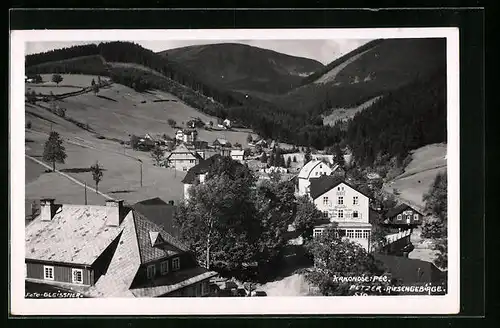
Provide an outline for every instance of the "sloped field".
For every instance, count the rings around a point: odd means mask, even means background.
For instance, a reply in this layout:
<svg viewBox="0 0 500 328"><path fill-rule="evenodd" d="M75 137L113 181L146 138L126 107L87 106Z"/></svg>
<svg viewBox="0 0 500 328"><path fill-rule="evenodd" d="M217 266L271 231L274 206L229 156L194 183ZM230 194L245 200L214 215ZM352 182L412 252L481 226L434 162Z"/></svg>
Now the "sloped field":
<svg viewBox="0 0 500 328"><path fill-rule="evenodd" d="M384 185L384 189L388 192L393 192L393 189L397 189L401 193L399 197L412 205L414 205L421 209L425 206L422 199L423 195L428 192L437 174L441 172L445 172L447 167L446 154L447 148L445 143L439 143L425 146L413 151L412 155L413 159L405 169L404 173Z"/></svg>

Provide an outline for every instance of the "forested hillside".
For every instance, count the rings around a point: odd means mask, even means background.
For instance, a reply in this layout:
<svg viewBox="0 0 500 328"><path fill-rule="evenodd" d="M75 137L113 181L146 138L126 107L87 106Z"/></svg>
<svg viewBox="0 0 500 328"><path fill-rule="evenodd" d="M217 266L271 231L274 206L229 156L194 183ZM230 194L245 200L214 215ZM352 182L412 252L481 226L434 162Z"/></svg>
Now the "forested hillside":
<svg viewBox="0 0 500 328"><path fill-rule="evenodd" d="M324 65L315 60L287 55L270 50L237 43L219 43L221 44L200 45L190 46L168 50L158 53L172 61L177 62L197 73L199 77L211 84L235 91L257 91L267 93L280 93L288 91L300 85L304 77L322 69Z"/></svg>
<svg viewBox="0 0 500 328"><path fill-rule="evenodd" d="M346 137L347 142L352 148L354 157L360 164L371 165L377 157L388 158L396 157L401 161L405 158L409 151L428 144L446 142L447 125L446 88L446 71L439 71L429 77L416 80L410 84L390 93L366 110L357 114L349 124Z"/></svg>

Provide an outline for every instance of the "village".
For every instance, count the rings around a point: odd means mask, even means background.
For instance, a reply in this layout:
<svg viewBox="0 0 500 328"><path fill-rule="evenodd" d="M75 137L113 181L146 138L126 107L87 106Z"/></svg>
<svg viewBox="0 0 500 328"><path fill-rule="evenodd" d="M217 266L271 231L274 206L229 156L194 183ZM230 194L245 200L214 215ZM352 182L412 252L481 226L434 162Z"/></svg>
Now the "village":
<svg viewBox="0 0 500 328"><path fill-rule="evenodd" d="M351 156L347 148L342 150L342 157L304 147L290 146L248 135L246 145L232 144L224 138L224 133L233 129L229 119L206 123L198 118L186 122L182 128L169 120L169 124L176 131L174 136L145 134L141 136L132 135L127 145L136 153L149 153L153 165L182 176L183 191L178 202L168 199L162 199L162 195L127 205L123 200L110 198L102 205L70 204L59 204L56 199L40 199L39 205L33 205L27 219L26 230L26 284L37 291L42 285L64 290L75 291L86 297L98 297L231 296L279 296L288 286L275 287L272 282L265 284L231 278L211 267L208 255L206 260L195 257L185 243L174 221L175 214L181 203L190 207L192 189L206 181L211 170L226 159L237 166L246 167L257 180L256 185L283 182L293 184L293 199L306 198L322 214L314 218L309 229L313 239L317 239L332 226L341 239L355 243L385 265L385 273L400 282L422 284L443 282L443 273L432 263L408 257L415 247L412 243L426 215L414 206L393 198L389 209L383 206L384 200L390 197L379 189L383 179L375 172L368 172L361 179L352 175ZM291 278L301 280L298 295L318 295L318 288L302 282L304 276L297 273L317 264L308 261L303 249L307 235L292 222L287 222L284 251L288 260L280 262L277 272L292 270ZM217 131L221 136L210 143L199 138L199 130Z"/></svg>

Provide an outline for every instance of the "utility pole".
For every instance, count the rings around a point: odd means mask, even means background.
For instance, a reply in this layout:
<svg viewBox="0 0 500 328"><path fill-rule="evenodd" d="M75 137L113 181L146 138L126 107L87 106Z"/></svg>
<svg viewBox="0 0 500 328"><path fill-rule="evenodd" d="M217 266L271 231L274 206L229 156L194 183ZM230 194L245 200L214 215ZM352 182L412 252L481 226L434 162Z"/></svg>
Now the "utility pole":
<svg viewBox="0 0 500 328"><path fill-rule="evenodd" d="M87 185L85 180L85 187L84 185L85 191L84 195L85 193L85 205L87 205Z"/></svg>
<svg viewBox="0 0 500 328"><path fill-rule="evenodd" d="M139 158L140 166L140 185L142 188L143 184L143 177L142 166L142 162Z"/></svg>

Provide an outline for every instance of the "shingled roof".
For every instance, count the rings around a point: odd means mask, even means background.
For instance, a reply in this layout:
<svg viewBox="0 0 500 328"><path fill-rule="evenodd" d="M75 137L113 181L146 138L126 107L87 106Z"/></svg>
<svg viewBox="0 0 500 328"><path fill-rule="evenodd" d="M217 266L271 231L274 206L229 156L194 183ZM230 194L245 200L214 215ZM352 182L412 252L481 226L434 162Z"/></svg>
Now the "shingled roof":
<svg viewBox="0 0 500 328"><path fill-rule="evenodd" d="M219 159L223 157L219 154L215 154L207 159L201 161L196 165L189 169L186 175L182 181L182 183L187 184L193 184L196 178L196 176L202 174L207 173L211 165L217 161Z"/></svg>
<svg viewBox="0 0 500 328"><path fill-rule="evenodd" d="M142 264L185 252L189 250L184 244L167 232L160 226L147 219L142 213L135 211L134 219L141 260ZM155 247L151 245L150 232L157 232L165 242L160 246Z"/></svg>
<svg viewBox="0 0 500 328"><path fill-rule="evenodd" d="M71 205L63 204L59 208L52 219L49 221L42 221L40 216L35 219L26 227L25 240L26 244L25 255L25 259L71 263L85 265L91 265L120 233L122 230L122 225L115 227L106 224L107 218L106 206L84 205Z"/></svg>
<svg viewBox="0 0 500 328"><path fill-rule="evenodd" d="M156 224L164 229L168 233L177 238L179 235L178 229L175 226L173 220L176 208L174 205L168 204L159 199L158 203L152 202L140 202L133 205L132 208L136 211L140 213L150 221ZM162 205L159 201L163 202Z"/></svg>

